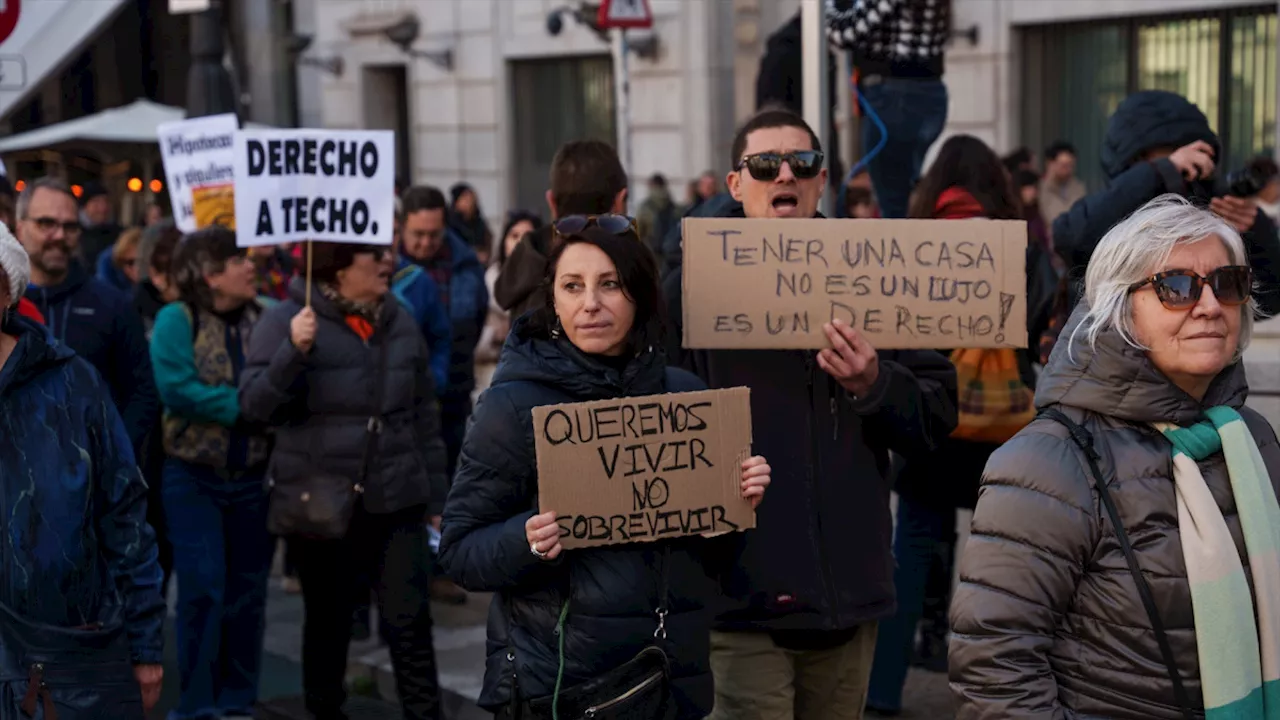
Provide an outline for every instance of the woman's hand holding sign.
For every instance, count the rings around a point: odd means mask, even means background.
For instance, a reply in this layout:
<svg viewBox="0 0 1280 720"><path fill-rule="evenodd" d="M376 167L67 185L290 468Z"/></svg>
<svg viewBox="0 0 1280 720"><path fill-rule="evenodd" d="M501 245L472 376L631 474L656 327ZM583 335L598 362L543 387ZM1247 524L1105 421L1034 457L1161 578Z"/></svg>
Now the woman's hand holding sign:
<svg viewBox="0 0 1280 720"><path fill-rule="evenodd" d="M742 496L750 501L753 510L757 508L763 499L765 491L771 481L771 469L764 457L760 456L754 456L742 463Z"/></svg>
<svg viewBox="0 0 1280 720"><path fill-rule="evenodd" d="M861 397L869 391L879 376L878 357L876 350L861 334L840 319L823 325L824 331L832 347L818 352L817 359L819 366L838 381L845 389L856 397Z"/></svg>
<svg viewBox="0 0 1280 720"><path fill-rule="evenodd" d="M309 307L305 307L290 320L290 337L293 345L304 354L310 351L314 343L317 330L317 320L314 311Z"/></svg>
<svg viewBox="0 0 1280 720"><path fill-rule="evenodd" d="M563 549L559 539L560 535L560 528L554 511L548 511L532 517L526 521L526 537L530 545L531 552L541 560L554 560L560 555Z"/></svg>

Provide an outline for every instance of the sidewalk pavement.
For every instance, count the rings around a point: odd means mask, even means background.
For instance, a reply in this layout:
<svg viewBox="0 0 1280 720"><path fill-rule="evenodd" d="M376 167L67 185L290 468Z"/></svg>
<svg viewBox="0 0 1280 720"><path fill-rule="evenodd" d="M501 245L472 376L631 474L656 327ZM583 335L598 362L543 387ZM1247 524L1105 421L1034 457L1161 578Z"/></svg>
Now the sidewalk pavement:
<svg viewBox="0 0 1280 720"><path fill-rule="evenodd" d="M434 635L445 720L490 720L492 716L474 705L483 681L486 631L485 624L490 599L488 595L472 594L464 606L451 606L433 603ZM267 618L258 720L310 720L301 703L301 641L303 609L301 596L284 593L277 576L272 578L267 605ZM347 707L351 720L400 720L388 651L374 640L351 644L348 679L353 692ZM939 720L955 717L946 676L912 668L904 695L907 707L900 717ZM164 694L149 720L162 720L176 702L179 685L171 617L166 626L167 643Z"/></svg>

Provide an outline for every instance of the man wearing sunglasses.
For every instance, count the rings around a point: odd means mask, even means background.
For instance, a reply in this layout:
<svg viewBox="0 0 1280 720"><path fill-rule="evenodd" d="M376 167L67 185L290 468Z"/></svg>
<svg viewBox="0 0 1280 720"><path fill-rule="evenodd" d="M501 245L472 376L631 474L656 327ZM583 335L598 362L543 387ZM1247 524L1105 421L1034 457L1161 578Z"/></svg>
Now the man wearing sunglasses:
<svg viewBox="0 0 1280 720"><path fill-rule="evenodd" d="M73 193L63 181L46 177L29 182L16 202L16 236L29 255L32 273L25 297L36 305L54 336L96 367L108 386L137 453L160 412L143 324L127 295L91 276L77 257L82 229Z"/></svg>
<svg viewBox="0 0 1280 720"><path fill-rule="evenodd" d="M769 501L759 507L756 530L743 535L741 553L724 586L731 605L717 620L711 641L716 700L712 720L795 719L849 720L862 717L878 622L895 610L889 490L890 449L906 457L931 448L956 425L956 378L953 364L933 351L877 351L864 336L844 324L825 327L830 347L821 351L684 350L680 347L683 273L678 269L663 282L671 324L669 353L715 388L750 386L755 450L769 457L775 478ZM728 216L765 219L822 217L816 211L826 180L819 140L801 118L786 110L766 110L748 121L735 138L728 188L741 207Z"/></svg>

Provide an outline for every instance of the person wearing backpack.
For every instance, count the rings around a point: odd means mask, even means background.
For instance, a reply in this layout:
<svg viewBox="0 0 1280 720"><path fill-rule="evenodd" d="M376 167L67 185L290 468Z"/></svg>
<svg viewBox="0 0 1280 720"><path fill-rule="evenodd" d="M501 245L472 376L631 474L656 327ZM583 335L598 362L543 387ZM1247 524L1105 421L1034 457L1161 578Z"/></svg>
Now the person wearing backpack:
<svg viewBox="0 0 1280 720"><path fill-rule="evenodd" d="M160 310L153 325L150 349L158 391L165 410L162 423L165 454L162 495L175 572L178 578L177 641L182 693L170 720L251 714L257 698L262 649L265 603L273 544L267 529L267 498L263 480L270 444L264 428L245 421L237 385L245 368L251 333L264 308L258 301L255 267L246 250L236 246L235 231L216 226L188 234L178 246L169 270L180 297Z"/></svg>
<svg viewBox="0 0 1280 720"><path fill-rule="evenodd" d="M957 367L960 426L933 451L908 456L895 484L899 499L894 545L896 563L894 578L899 604L895 616L881 621L867 700L868 709L888 716L901 712L903 687L925 601L927 578L940 545L949 561L956 539L955 514L958 507L973 507L982 470L992 452L1031 418L1032 358L1025 349L968 350L948 351ZM957 220L977 218L1023 220L1022 205L996 153L979 139L961 134L948 139L919 185L909 212L911 218ZM1046 248L1040 243L1028 243L1026 260L1028 338L1037 338L1046 319L1056 279ZM1003 396L992 391L1007 387L1018 388ZM946 562L946 578L950 578L950 562ZM975 405L984 411L973 413Z"/></svg>

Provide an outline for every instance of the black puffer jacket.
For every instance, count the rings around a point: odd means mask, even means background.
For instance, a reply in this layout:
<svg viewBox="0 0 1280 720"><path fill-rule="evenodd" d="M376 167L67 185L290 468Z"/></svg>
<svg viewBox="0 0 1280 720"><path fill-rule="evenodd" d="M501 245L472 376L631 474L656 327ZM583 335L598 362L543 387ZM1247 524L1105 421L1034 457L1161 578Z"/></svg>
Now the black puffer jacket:
<svg viewBox="0 0 1280 720"><path fill-rule="evenodd" d="M522 701L553 694L558 666L556 625L567 592L570 602L564 640L564 688L588 680L629 660L653 639L663 545L670 545L668 639L662 646L671 658L674 692L681 718L704 718L712 707L712 683L709 667L710 603L718 596L715 569L724 566L737 538L731 536L713 540L694 538L567 551L558 562L543 562L530 553L524 524L536 512L538 488L531 409L538 406L628 396L706 389L698 379L682 371L666 368L661 352L642 353L620 374L583 354L566 341L531 336L527 316L517 320L505 346L492 386L481 396L469 428L445 511L440 560L446 571L466 589L499 593L490 607L485 681L479 704L493 712L510 702L515 692Z"/></svg>
<svg viewBox="0 0 1280 720"><path fill-rule="evenodd" d="M993 454L987 465L951 608L950 677L960 720L1001 720L1103 718L1141 720L1182 718L1149 620L1083 454L1061 424L1047 418L1034 421ZM1204 407L1228 406L1239 410L1256 442L1275 489L1280 491L1280 451L1273 429L1257 412L1243 406L1248 390L1242 363L1222 369L1200 403L1168 381L1142 352L1129 346L1114 329L1105 330L1091 348L1082 337L1067 345L1086 308L1082 303L1063 333L1037 388L1036 407L1056 406L1091 433L1101 471L1153 595L1192 705L1201 706L1202 697L1193 610L1181 540L1170 443L1149 424L1164 421L1187 427L1201 419ZM1246 547L1223 454L1219 452L1197 463L1226 522L1249 576Z"/></svg>
<svg viewBox="0 0 1280 720"><path fill-rule="evenodd" d="M1178 148L1198 140L1208 142L1217 152L1220 146L1203 113L1184 97L1166 91L1141 91L1126 98L1109 120L1101 156L1102 165L1110 180L1106 189L1087 195L1053 222L1054 247L1067 263L1074 276L1081 279L1092 253L1108 230L1149 201L1165 193L1179 194L1205 205L1211 197L1225 194L1222 180L1230 169L1219 165L1211 182L1186 182L1168 158L1148 162L1138 161L1143 153L1154 148ZM1255 295L1262 310L1269 315L1280 313L1280 243L1274 222L1259 210L1253 228L1242 235L1260 288ZM1079 283L1073 286L1072 306L1079 300Z"/></svg>
<svg viewBox="0 0 1280 720"><path fill-rule="evenodd" d="M384 400L380 413L384 422L362 498L367 511L383 515L423 504L439 515L447 490L447 476L438 409L425 340L409 313L389 295L369 342L362 340L346 323L338 308L317 290L311 296L318 323L315 345L305 356L290 341L290 321L305 305L305 282L296 278L289 288L290 298L268 310L255 328L240 385L240 408L245 419L276 427L276 440L267 475L279 483L302 477L321 469L355 478L360 474L369 418L378 412L374 405L382 352L387 352Z"/></svg>
<svg viewBox="0 0 1280 720"><path fill-rule="evenodd" d="M668 350L713 388L750 387L755 451L769 460L773 478L768 501L760 506L757 528L744 537L745 551L725 585L733 607L718 618L720 630L816 631L849 630L863 623L892 615L896 608L891 541L889 450L910 458L934 450L956 425L956 370L946 357L934 351L879 351L879 377L865 397L854 398L816 364L816 352L783 350L680 350L683 270L678 267L663 283L669 318L675 326Z"/></svg>

